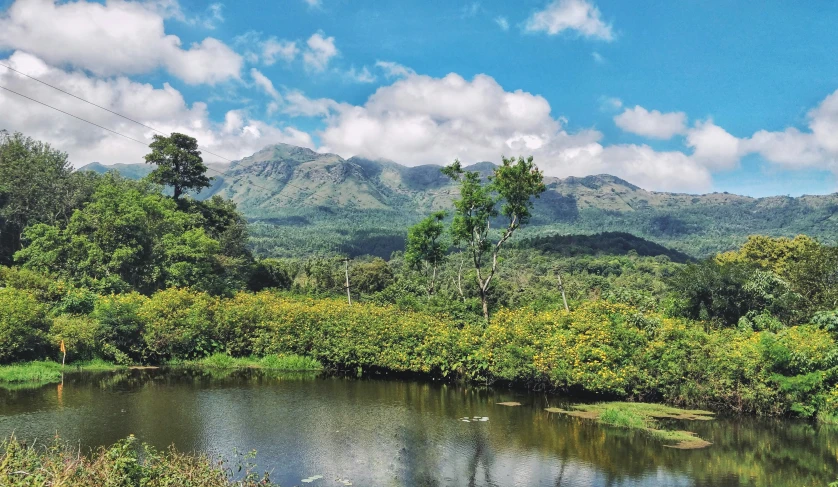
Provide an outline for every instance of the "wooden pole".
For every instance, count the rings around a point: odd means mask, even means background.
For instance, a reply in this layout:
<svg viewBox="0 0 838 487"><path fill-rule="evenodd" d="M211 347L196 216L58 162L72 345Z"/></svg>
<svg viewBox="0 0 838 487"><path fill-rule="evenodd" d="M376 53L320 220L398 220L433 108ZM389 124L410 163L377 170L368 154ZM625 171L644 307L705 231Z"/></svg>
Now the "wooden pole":
<svg viewBox="0 0 838 487"><path fill-rule="evenodd" d="M564 306L566 311L569 311L568 303L567 302L564 287L563 288L563 283L560 272L561 271L557 270L557 274L558 282L561 293L563 300Z"/></svg>
<svg viewBox="0 0 838 487"><path fill-rule="evenodd" d="M351 298L350 285L348 269L348 264L349 260L347 257L345 260L344 258L345 266L345 272L346 280L345 285L346 287L348 304L351 305Z"/></svg>

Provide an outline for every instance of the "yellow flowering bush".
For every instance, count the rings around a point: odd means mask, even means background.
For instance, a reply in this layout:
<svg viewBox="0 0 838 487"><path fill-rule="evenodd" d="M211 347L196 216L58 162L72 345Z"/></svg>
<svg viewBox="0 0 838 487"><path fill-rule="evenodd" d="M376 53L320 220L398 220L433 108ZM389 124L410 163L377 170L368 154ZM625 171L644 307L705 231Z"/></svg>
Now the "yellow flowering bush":
<svg viewBox="0 0 838 487"><path fill-rule="evenodd" d="M417 373L484 381L506 381L528 386L597 394L610 397L650 400L762 414L798 414L806 416L830 409L828 390L838 382L838 351L831 333L811 324L777 331L706 330L704 324L653 313L641 313L635 307L598 300L586 302L570 312L555 310L501 309L494 314L490 323L465 323L447 316L409 311L394 306L365 303L347 304L343 299L303 297L272 292L238 293L226 299L187 289L168 289L147 297L135 293L97 297L90 317L65 315L48 318L34 297L22 291L0 288L0 299L9 301L8 309L30 310L34 320L53 323L49 336L53 348L62 338L74 349L120 362L162 363L168 360L201 358L221 351L234 357L298 354L342 370L380 370ZM11 303L30 303L21 307Z"/></svg>

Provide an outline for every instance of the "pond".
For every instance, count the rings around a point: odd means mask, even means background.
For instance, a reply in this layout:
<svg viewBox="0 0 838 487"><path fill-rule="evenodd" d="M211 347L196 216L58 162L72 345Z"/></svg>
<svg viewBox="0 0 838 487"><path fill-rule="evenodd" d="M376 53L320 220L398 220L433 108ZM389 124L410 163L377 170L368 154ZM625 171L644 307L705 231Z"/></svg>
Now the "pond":
<svg viewBox="0 0 838 487"><path fill-rule="evenodd" d="M693 431L714 444L699 450L670 449L647 433L599 425L590 420L547 412L544 408L568 405L563 398L534 393L439 383L381 379L357 379L327 375L279 374L248 370L223 373L184 369L155 369L100 373L68 373L63 384L30 389L0 390L0 436L15 434L22 439L48 441L57 433L62 439L88 447L110 444L130 434L161 449L174 443L179 449L232 457L235 451L257 450L256 463L281 485L428 486L442 485L509 486L823 486L838 477L838 429L797 421L761 420L750 418L727 418L668 425ZM496 404L515 401L522 405L509 407ZM463 422L462 417L489 419Z"/></svg>

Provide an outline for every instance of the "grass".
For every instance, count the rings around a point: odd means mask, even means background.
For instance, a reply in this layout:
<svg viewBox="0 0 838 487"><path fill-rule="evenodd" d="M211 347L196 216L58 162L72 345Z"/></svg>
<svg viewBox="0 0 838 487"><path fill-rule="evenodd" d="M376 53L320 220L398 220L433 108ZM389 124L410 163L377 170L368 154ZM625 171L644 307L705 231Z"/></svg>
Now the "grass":
<svg viewBox="0 0 838 487"><path fill-rule="evenodd" d="M250 368L255 368L272 370L296 372L301 371L319 371L324 368L318 361L312 358L296 355L272 355L264 357L252 357L235 358L223 353L217 353L207 357L193 361L179 363L182 365L195 366L219 369Z"/></svg>
<svg viewBox="0 0 838 487"><path fill-rule="evenodd" d="M67 364L63 370L60 363L49 361L34 361L0 366L0 387L7 388L36 387L42 385L62 382L62 372L81 371L110 371L119 369L124 367L99 359L89 361Z"/></svg>
<svg viewBox="0 0 838 487"><path fill-rule="evenodd" d="M669 444L671 448L685 449L706 448L710 443L698 437L690 431L660 429L658 419L671 419L695 421L712 419L712 412L700 410L686 410L658 404L619 402L608 402L610 403L588 404L571 406L568 410L557 408L548 408L547 411L559 413L586 419L595 420L599 423L622 428L644 430L652 436Z"/></svg>
<svg viewBox="0 0 838 487"><path fill-rule="evenodd" d="M48 361L37 361L32 362L0 366L0 383L14 384L29 383L36 383L43 384L61 382L61 364Z"/></svg>
<svg viewBox="0 0 838 487"><path fill-rule="evenodd" d="M648 417L631 411L613 408L607 408L601 412L598 419L602 423L619 427L635 429L645 429L649 427L648 422L647 423Z"/></svg>
<svg viewBox="0 0 838 487"><path fill-rule="evenodd" d="M114 363L106 361L102 359L91 359L93 360L86 361L74 362L67 365L68 369L88 371L94 372L101 371L111 371L124 369L128 366L114 364Z"/></svg>
<svg viewBox="0 0 838 487"><path fill-rule="evenodd" d="M53 444L38 447L22 444L13 437L0 443L0 485L12 487L39 487L52 486L93 487L108 486L117 487L140 486L244 487L271 486L268 475L257 473L252 462L255 453L236 456L235 462L230 463L203 455L181 453L172 448L160 451L139 443L135 437L131 436L109 447L97 449L85 455L79 449L62 443L57 438Z"/></svg>

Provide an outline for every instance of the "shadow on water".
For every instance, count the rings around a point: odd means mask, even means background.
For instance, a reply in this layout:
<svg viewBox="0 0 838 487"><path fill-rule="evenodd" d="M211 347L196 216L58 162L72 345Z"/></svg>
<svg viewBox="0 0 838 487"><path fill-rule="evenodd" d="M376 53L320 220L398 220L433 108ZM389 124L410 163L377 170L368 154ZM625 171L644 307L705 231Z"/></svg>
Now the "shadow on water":
<svg viewBox="0 0 838 487"><path fill-rule="evenodd" d="M546 412L544 407L568 405L564 398L430 382L363 379L313 374L293 374L256 370L205 370L178 368L66 374L64 384L0 392L0 434L7 436L13 432L23 439L46 438L58 433L64 439L90 447L111 443L131 433L159 448L173 443L181 449L227 455L256 448L258 465L271 471L280 485L299 485L302 478L323 474L321 485L334 485L333 479L348 479L355 485L380 485L723 486L824 486L838 475L838 430L800 422L732 418L668 425L693 431L714 444L703 450L672 450L645 433L600 426L590 421ZM497 402L520 401L520 407L497 406ZM489 417L488 422L461 420L474 417Z"/></svg>

